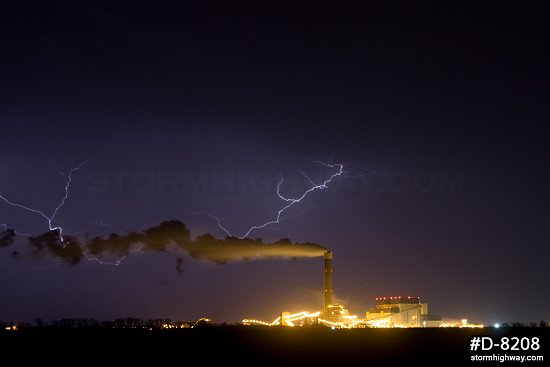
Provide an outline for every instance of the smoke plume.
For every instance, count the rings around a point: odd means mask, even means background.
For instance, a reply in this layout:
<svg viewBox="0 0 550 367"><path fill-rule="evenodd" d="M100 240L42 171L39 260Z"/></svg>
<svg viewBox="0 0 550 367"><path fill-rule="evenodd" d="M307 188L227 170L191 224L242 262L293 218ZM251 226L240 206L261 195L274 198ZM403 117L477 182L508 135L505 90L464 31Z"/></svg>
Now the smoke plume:
<svg viewBox="0 0 550 367"><path fill-rule="evenodd" d="M16 233L14 229L13 229L8 228L1 232L0 233L0 248L6 247L12 244L13 244Z"/></svg>
<svg viewBox="0 0 550 367"><path fill-rule="evenodd" d="M59 233L52 231L29 238L29 243L34 253L39 254L47 253L63 260L72 265L76 265L85 257L92 257L98 259L104 257L115 256L120 257L129 255L133 252L173 252L176 256L176 267L178 272L183 272L183 256L189 256L193 258L211 261L221 265L231 261L279 258L316 257L323 255L326 250L323 246L310 243L294 243L287 239L283 239L269 243L264 242L260 239L241 239L233 237L218 239L210 234L200 235L193 239L188 228L181 222L177 220L161 222L160 225L148 228L140 232L132 232L124 234L113 233L104 237L98 236L82 240L73 236L64 235L64 242L60 240ZM6 234L0 234L0 247L5 243L10 244L13 238Z"/></svg>
<svg viewBox="0 0 550 367"><path fill-rule="evenodd" d="M47 252L64 260L70 264L75 265L79 263L83 256L83 251L79 243L77 238L70 236L64 236L64 241L61 242L59 234L57 231L50 231L40 235L29 237L29 244L35 254L39 254Z"/></svg>

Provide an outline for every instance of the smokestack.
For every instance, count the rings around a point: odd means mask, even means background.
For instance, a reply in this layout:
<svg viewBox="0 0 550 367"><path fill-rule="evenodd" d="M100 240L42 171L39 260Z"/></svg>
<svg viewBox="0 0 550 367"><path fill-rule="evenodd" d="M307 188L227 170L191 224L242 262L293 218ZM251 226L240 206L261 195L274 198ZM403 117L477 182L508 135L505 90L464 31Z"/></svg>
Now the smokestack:
<svg viewBox="0 0 550 367"><path fill-rule="evenodd" d="M332 305L332 251L326 251L324 254L324 309L327 310L328 306Z"/></svg>

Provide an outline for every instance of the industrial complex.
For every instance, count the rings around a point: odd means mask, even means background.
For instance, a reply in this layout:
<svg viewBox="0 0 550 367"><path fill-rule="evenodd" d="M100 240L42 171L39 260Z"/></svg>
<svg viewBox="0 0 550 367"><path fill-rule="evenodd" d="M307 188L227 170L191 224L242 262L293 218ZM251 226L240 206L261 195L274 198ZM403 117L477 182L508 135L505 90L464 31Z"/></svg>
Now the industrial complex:
<svg viewBox="0 0 550 367"><path fill-rule="evenodd" d="M325 251L324 256L324 283L323 292L324 304L322 310L313 312L304 311L296 313L283 312L272 322L249 319L241 320L245 325L284 326L292 327L319 324L334 328L365 328L369 327L380 328L466 327L476 328L484 326L479 324L470 324L465 318L459 321L449 320L443 321L441 316L428 313L428 304L421 301L419 297L413 296L401 296L377 297L375 306L366 311L364 317L353 315L342 305L333 302L332 276L333 272L332 262L333 256L332 251Z"/></svg>

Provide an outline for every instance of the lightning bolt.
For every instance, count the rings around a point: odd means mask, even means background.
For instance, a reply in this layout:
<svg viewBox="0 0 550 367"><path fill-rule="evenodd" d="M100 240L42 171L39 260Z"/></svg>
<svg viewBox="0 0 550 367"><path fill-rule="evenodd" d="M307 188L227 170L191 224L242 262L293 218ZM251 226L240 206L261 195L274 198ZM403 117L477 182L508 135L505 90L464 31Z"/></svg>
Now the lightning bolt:
<svg viewBox="0 0 550 367"><path fill-rule="evenodd" d="M115 257L115 261L107 261L95 256L90 256L84 253L84 255L88 261L95 261L101 265L105 265L118 266L125 260L127 256Z"/></svg>
<svg viewBox="0 0 550 367"><path fill-rule="evenodd" d="M54 220L64 205L66 201L69 197L69 193L72 180L72 174L77 171L81 169L84 165L90 162L90 158L89 160L83 162L77 166L69 170L67 174L58 169L58 172L62 177L65 183L64 192L65 193L58 205L55 208L52 214L49 216L42 211L17 203L11 201L1 194L0 195L0 199L9 205L23 209L27 211L41 216L47 221L48 225L48 229L51 231L58 231L61 242L63 242L63 235L62 237L63 228L60 226L55 226L52 224Z"/></svg>
<svg viewBox="0 0 550 367"><path fill-rule="evenodd" d="M10 229L7 224L8 223L4 223L0 224L0 233L1 233L9 229ZM16 234L20 236L24 236L29 237L32 235L25 233L21 233L14 229L13 229Z"/></svg>
<svg viewBox="0 0 550 367"><path fill-rule="evenodd" d="M128 257L130 255L126 255L116 256L115 257L113 261L106 260L97 256L91 256L85 253L84 254L85 258L90 261L95 261L101 265L105 265L118 266L122 264ZM144 247L144 245L142 244L138 244L132 248L132 252L135 253L140 253Z"/></svg>
<svg viewBox="0 0 550 367"><path fill-rule="evenodd" d="M272 225L280 223L281 217L285 211L306 198L310 193L314 191L327 189L333 180L344 173L344 164L339 164L327 163L315 160L315 162L331 169L336 169L336 172L331 175L320 184L316 184L303 172L300 173L308 180L311 185L312 186L296 198L285 197L281 192L281 186L285 180L282 177L278 184L276 193L280 199L288 203L278 210L275 218L259 225L255 225L249 228L243 235L237 238L243 239L249 236L251 232L260 229L264 229ZM198 212L210 217L216 221L219 228L229 236L234 237L223 225L218 217L215 216L208 213Z"/></svg>

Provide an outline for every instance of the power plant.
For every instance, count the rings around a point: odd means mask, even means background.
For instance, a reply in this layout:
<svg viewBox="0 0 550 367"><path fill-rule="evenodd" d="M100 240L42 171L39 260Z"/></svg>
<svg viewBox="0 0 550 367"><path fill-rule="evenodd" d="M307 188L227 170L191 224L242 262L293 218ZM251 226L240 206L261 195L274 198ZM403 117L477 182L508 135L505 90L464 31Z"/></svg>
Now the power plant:
<svg viewBox="0 0 550 367"><path fill-rule="evenodd" d="M465 318L459 321L449 321L443 322L441 316L428 314L428 304L421 302L419 297L407 296L376 297L376 306L366 311L365 318L359 318L355 315L350 315L348 310L342 305L333 302L333 268L332 264L333 252L328 250L323 255L324 274L323 281L323 309L315 312L302 311L297 313L283 312L272 323L251 319L242 319L243 325L285 326L302 326L316 324L321 324L333 328L361 328L372 327L379 328L398 327L402 328L415 327L484 327L479 324L469 324Z"/></svg>

